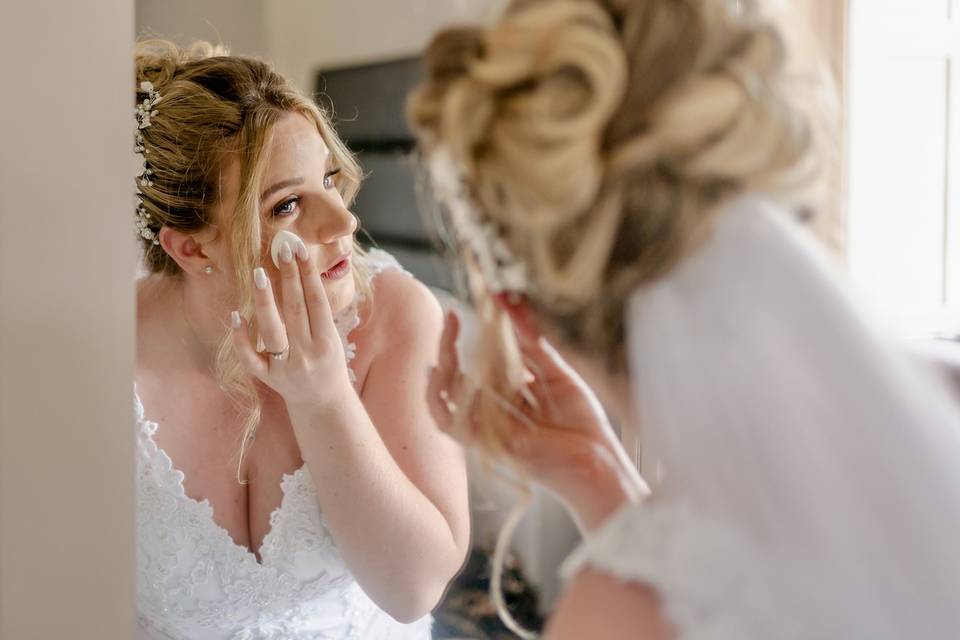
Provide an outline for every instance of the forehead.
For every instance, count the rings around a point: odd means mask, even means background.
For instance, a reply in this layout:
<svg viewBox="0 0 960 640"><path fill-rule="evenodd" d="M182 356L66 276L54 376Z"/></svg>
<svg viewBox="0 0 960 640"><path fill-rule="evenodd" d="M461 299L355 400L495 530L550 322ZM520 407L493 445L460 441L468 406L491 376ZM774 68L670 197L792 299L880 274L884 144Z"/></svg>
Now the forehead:
<svg viewBox="0 0 960 640"><path fill-rule="evenodd" d="M329 150L313 121L301 114L290 112L282 115L274 126L272 139L267 150L268 157L261 188L283 179L321 172L327 161ZM219 177L220 204L229 208L233 206L239 196L240 160L236 154L229 154L223 163Z"/></svg>
<svg viewBox="0 0 960 640"><path fill-rule="evenodd" d="M264 177L265 186L274 181L319 170L317 167L326 163L329 151L314 122L300 113L286 113L275 123L271 145L268 151L269 157Z"/></svg>

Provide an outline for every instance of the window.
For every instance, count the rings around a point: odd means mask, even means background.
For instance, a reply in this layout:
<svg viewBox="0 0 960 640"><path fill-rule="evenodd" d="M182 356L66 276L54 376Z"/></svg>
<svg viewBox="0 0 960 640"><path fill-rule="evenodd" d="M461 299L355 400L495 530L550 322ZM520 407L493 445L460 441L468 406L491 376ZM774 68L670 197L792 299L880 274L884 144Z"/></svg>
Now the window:
<svg viewBox="0 0 960 640"><path fill-rule="evenodd" d="M880 313L905 333L920 335L941 334L960 335L960 0L850 0L849 67L849 174L847 245L851 275Z"/></svg>

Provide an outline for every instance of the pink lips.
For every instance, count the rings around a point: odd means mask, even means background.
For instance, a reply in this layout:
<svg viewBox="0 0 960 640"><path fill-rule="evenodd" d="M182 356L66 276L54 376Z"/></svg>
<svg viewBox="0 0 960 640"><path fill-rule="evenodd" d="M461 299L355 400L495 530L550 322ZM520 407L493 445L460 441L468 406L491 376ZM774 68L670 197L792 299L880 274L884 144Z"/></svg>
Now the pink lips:
<svg viewBox="0 0 960 640"><path fill-rule="evenodd" d="M321 274L321 277L326 280L339 280L349 273L351 266L351 256L348 254L342 258L329 269Z"/></svg>

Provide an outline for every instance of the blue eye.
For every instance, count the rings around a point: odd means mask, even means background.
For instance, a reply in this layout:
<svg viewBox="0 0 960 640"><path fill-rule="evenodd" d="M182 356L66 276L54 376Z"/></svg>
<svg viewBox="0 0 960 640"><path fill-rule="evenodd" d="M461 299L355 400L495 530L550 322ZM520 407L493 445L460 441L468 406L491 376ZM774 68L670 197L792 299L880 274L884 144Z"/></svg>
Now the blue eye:
<svg viewBox="0 0 960 640"><path fill-rule="evenodd" d="M273 215L282 217L292 215L296 212L297 204L300 198L296 197L290 197L273 208Z"/></svg>
<svg viewBox="0 0 960 640"><path fill-rule="evenodd" d="M323 183L324 189L330 189L334 188L335 184L334 177L341 172L340 168L327 173L324 177Z"/></svg>

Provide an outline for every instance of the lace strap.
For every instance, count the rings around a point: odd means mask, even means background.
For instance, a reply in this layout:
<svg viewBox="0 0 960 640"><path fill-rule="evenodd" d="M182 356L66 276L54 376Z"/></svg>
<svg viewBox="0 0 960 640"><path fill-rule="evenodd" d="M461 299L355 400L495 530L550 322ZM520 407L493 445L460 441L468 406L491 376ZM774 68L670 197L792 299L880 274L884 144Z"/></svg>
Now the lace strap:
<svg viewBox="0 0 960 640"><path fill-rule="evenodd" d="M348 366L348 372L351 383L356 384L357 378L351 364L356 355L356 345L349 340L349 334L360 324L358 300L355 300L349 307L334 317L334 322L343 345ZM368 282L382 272L388 269L395 269L409 274L392 255L378 248L372 248L365 252L363 259L367 272Z"/></svg>
<svg viewBox="0 0 960 640"><path fill-rule="evenodd" d="M145 418L145 411L136 389L136 382L133 383L133 394L134 410L135 420L137 424L141 423Z"/></svg>
<svg viewBox="0 0 960 640"><path fill-rule="evenodd" d="M373 247L365 251L364 263L368 270L370 279L382 272L388 269L395 269L401 271L410 275L391 254L379 248Z"/></svg>
<svg viewBox="0 0 960 640"><path fill-rule="evenodd" d="M749 629L741 628L740 622L751 617L746 612L764 608L755 573L758 561L742 532L737 529L695 513L685 506L632 504L612 516L599 530L592 533L564 562L560 571L563 579L567 581L583 568L588 566L626 582L642 583L655 590L663 602L666 614L680 631L679 636L685 640L717 640L750 637Z"/></svg>
<svg viewBox="0 0 960 640"><path fill-rule="evenodd" d="M137 391L136 382L134 382L133 387L134 421L134 426L137 434L139 446L141 453L147 452L148 455L152 455L152 439L158 427L158 424L146 418L144 406Z"/></svg>

